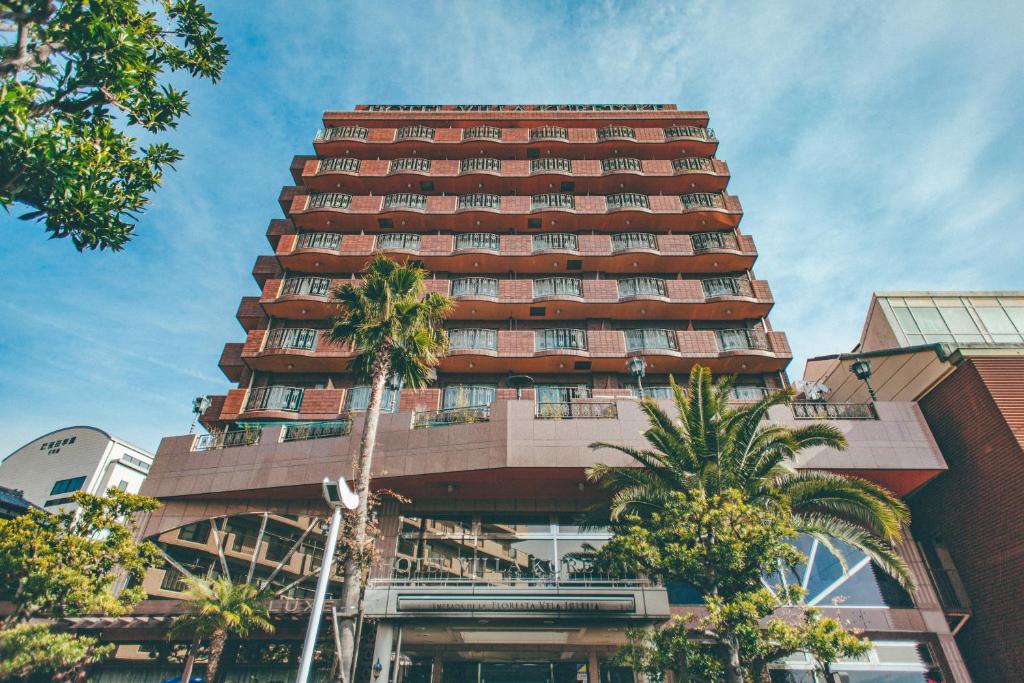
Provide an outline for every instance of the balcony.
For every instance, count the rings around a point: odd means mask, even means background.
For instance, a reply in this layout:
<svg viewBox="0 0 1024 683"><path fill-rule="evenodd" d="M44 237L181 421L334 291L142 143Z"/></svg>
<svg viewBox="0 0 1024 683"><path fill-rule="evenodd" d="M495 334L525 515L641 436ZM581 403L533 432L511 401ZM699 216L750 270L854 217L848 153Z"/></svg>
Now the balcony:
<svg viewBox="0 0 1024 683"><path fill-rule="evenodd" d="M568 175L572 173L572 162L569 159L548 157L530 160L530 174L555 173L565 174Z"/></svg>
<svg viewBox="0 0 1024 683"><path fill-rule="evenodd" d="M797 402L790 405L795 420L879 420L874 404L869 403L836 403L814 402Z"/></svg>
<svg viewBox="0 0 1024 683"><path fill-rule="evenodd" d="M311 328L278 328L270 331L267 337L265 348L269 350L274 349L282 349L316 351L317 341L322 330Z"/></svg>
<svg viewBox="0 0 1024 683"><path fill-rule="evenodd" d="M747 350L762 350L767 351L771 349L766 333L762 330L750 329L730 329L716 331L719 347L722 351Z"/></svg>
<svg viewBox="0 0 1024 683"><path fill-rule="evenodd" d="M567 402L537 402L535 415L536 419L554 420L569 419L617 419L618 415L617 403L613 400L582 400Z"/></svg>
<svg viewBox="0 0 1024 683"><path fill-rule="evenodd" d="M282 429L281 442L303 441L307 440L348 436L352 430L352 419L339 419L337 420L288 424Z"/></svg>
<svg viewBox="0 0 1024 683"><path fill-rule="evenodd" d="M366 140L368 136L368 129L361 126L345 126L343 127L330 127L318 131L315 141L354 140Z"/></svg>
<svg viewBox="0 0 1024 683"><path fill-rule="evenodd" d="M539 140L568 140L569 134L567 128L552 126L545 126L538 128L530 129L529 135L530 141Z"/></svg>
<svg viewBox="0 0 1024 683"><path fill-rule="evenodd" d="M531 211L554 209L575 209L575 198L572 194L550 193L531 195Z"/></svg>
<svg viewBox="0 0 1024 683"><path fill-rule="evenodd" d="M448 334L450 350L457 351L477 350L484 351L496 351L498 347L498 331L493 329L469 328L449 329Z"/></svg>
<svg viewBox="0 0 1024 683"><path fill-rule="evenodd" d="M679 345L676 331L664 329L633 329L624 331L626 351L630 353L636 352L665 350L670 351L679 351Z"/></svg>
<svg viewBox="0 0 1024 683"><path fill-rule="evenodd" d="M318 172L322 173L327 172L337 172L358 173L360 168L360 159L349 157L335 157L329 158L321 159L319 163Z"/></svg>
<svg viewBox="0 0 1024 683"><path fill-rule="evenodd" d="M259 445L261 436L261 430L245 430L229 431L200 435L196 439L193 450L197 451L216 450L228 448Z"/></svg>
<svg viewBox="0 0 1024 683"><path fill-rule="evenodd" d="M251 389L245 408L246 412L259 411L270 411L299 412L302 404L304 389L299 387L277 386L264 386Z"/></svg>
<svg viewBox="0 0 1024 683"><path fill-rule="evenodd" d="M713 232L695 233L690 236L694 253L700 253L721 250L731 250L735 251L739 249L739 245L735 233L731 232Z"/></svg>
<svg viewBox="0 0 1024 683"><path fill-rule="evenodd" d="M341 240L341 235L337 233L311 232L299 233L296 243L296 249L313 249L335 251L340 248Z"/></svg>
<svg viewBox="0 0 1024 683"><path fill-rule="evenodd" d="M709 278L701 280L704 293L706 298L729 297L744 297L751 298L755 296L751 281L745 278L737 277L724 277L720 278Z"/></svg>
<svg viewBox="0 0 1024 683"><path fill-rule="evenodd" d="M617 252L639 250L658 250L657 238L654 234L648 233L618 233L611 236L612 246L612 251Z"/></svg>
<svg viewBox="0 0 1024 683"><path fill-rule="evenodd" d="M635 278L626 278L618 280L618 288L619 298L649 297L653 296L658 297L666 297L667 295L665 280L661 278L651 277L637 277Z"/></svg>
<svg viewBox="0 0 1024 683"><path fill-rule="evenodd" d="M647 195L635 193L620 193L606 196L608 211L612 211L627 208L649 210L650 204Z"/></svg>
<svg viewBox="0 0 1024 683"><path fill-rule="evenodd" d="M583 291L582 282L579 278L561 277L554 277L550 278L539 278L534 280L533 285L533 294L534 298L550 297L583 297Z"/></svg>
<svg viewBox="0 0 1024 683"><path fill-rule="evenodd" d="M469 233L455 235L454 240L454 251L475 250L480 250L500 252L500 239L499 235L491 233Z"/></svg>
<svg viewBox="0 0 1024 683"><path fill-rule="evenodd" d="M502 136L502 129L496 127L486 126L482 125L463 129L462 134L462 140L486 139L491 140L501 140Z"/></svg>
<svg viewBox="0 0 1024 683"><path fill-rule="evenodd" d="M421 125L414 125L400 128L396 131L395 140L408 140L412 139L423 140L434 140L436 133L435 128Z"/></svg>
<svg viewBox="0 0 1024 683"><path fill-rule="evenodd" d="M400 250L416 252L420 251L421 237L419 234L407 233L389 233L376 236L376 249L380 251L389 250Z"/></svg>
<svg viewBox="0 0 1024 683"><path fill-rule="evenodd" d="M499 211L501 207L501 197L497 195L479 193L464 195L459 196L457 208L459 210L484 209L489 210Z"/></svg>
<svg viewBox="0 0 1024 683"><path fill-rule="evenodd" d="M695 171L714 172L714 160L706 157L684 157L675 159L672 162L673 171L678 174L687 173Z"/></svg>
<svg viewBox="0 0 1024 683"><path fill-rule="evenodd" d="M719 193L692 193L680 195L680 199L684 208L688 210L705 208L710 209L726 209L726 204L723 195Z"/></svg>
<svg viewBox="0 0 1024 683"><path fill-rule="evenodd" d="M453 279L451 283L451 295L454 297L480 297L497 298L499 289L499 280L495 278L473 277L465 277L461 278Z"/></svg>
<svg viewBox="0 0 1024 683"><path fill-rule="evenodd" d="M340 209L348 209L351 204L352 196L348 194L338 193L315 193L309 195L305 207L306 210L327 208Z"/></svg>
<svg viewBox="0 0 1024 683"><path fill-rule="evenodd" d="M715 132L711 129L695 126L673 126L668 128L664 129L665 138L671 140L688 138L688 139L709 141L716 140Z"/></svg>
<svg viewBox="0 0 1024 683"><path fill-rule="evenodd" d="M484 406L471 406L452 408L434 411L422 411L414 413L413 422L413 428L417 429L448 426L458 424L471 424L490 421L490 405Z"/></svg>
<svg viewBox="0 0 1024 683"><path fill-rule="evenodd" d="M427 206L427 196L413 193L397 193L384 196L382 207L383 211L399 209L411 209L421 211L425 210Z"/></svg>
<svg viewBox="0 0 1024 683"><path fill-rule="evenodd" d="M643 168L642 163L640 159L619 157L614 157L601 160L601 170L603 174L619 172L626 172L643 173Z"/></svg>
<svg viewBox="0 0 1024 683"><path fill-rule="evenodd" d="M428 173L431 168L431 160L426 158L418 157L413 157L409 158L401 158L390 161L388 171L389 175L400 173L407 173L411 172L422 173Z"/></svg>
<svg viewBox="0 0 1024 683"><path fill-rule="evenodd" d="M578 251L579 247L577 235L569 233L547 233L532 236L532 250L534 253L542 251Z"/></svg>
<svg viewBox="0 0 1024 683"><path fill-rule="evenodd" d="M332 282L329 278L315 277L291 277L284 280L281 289L281 296L300 295L318 297L324 297L328 296Z"/></svg>
<svg viewBox="0 0 1024 683"><path fill-rule="evenodd" d="M546 329L535 331L536 351L563 350L587 350L587 334L585 330L577 329Z"/></svg>
<svg viewBox="0 0 1024 683"><path fill-rule="evenodd" d="M461 160L459 170L460 174L481 173L501 173L501 160L493 158L470 158Z"/></svg>
<svg viewBox="0 0 1024 683"><path fill-rule="evenodd" d="M636 140L636 134L634 128L623 126L609 126L597 129L597 136L598 140Z"/></svg>

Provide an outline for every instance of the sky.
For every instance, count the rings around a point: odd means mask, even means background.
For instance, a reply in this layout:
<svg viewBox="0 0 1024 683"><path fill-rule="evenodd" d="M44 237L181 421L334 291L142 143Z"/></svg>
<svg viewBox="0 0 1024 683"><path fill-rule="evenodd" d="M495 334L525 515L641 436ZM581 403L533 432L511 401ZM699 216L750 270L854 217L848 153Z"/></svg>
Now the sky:
<svg viewBox="0 0 1024 683"><path fill-rule="evenodd" d="M221 83L190 82L191 114L167 138L186 155L154 196L131 244L122 252L77 253L67 241L48 241L40 226L0 214L2 283L0 309L0 456L53 429L80 423L98 426L144 448L155 449L161 437L188 432L193 396L224 393L230 386L216 365L225 342L245 339L234 315L241 297L259 293L250 273L257 255L271 253L264 232L269 221L282 216L276 200L295 154L309 154L324 111L349 109L360 103L675 103L682 109L708 110L733 177L728 188L745 207L741 230L754 236L760 255L754 273L770 282L777 302L771 316L774 327L787 332L795 355L789 374L798 379L808 356L849 350L856 343L872 290L1024 289L1021 271L1024 183L1024 5L1018 2L629 2L291 2L274 2L207 1L233 53Z"/></svg>

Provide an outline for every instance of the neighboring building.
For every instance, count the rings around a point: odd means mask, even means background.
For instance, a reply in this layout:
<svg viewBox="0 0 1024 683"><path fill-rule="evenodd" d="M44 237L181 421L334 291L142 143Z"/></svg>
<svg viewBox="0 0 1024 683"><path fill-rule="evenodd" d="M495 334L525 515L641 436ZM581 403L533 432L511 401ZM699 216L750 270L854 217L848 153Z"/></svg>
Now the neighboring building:
<svg viewBox="0 0 1024 683"><path fill-rule="evenodd" d="M1024 671L1024 612L1019 609L1024 591L1024 516L1020 513L1024 487L1024 291L1005 292L887 292L874 294L859 345L852 353L809 360L804 379L820 381L831 389L830 401L862 401L867 397L867 387L853 376L848 367L857 359L867 360L873 369L870 382L880 400L916 400L950 468L909 497L913 515L913 533L929 563L971 673L977 681L1019 681Z"/></svg>
<svg viewBox="0 0 1024 683"><path fill-rule="evenodd" d="M96 428L87 426L75 426L54 431L36 439L10 454L0 462L0 485L20 490L25 499L51 512L72 506L71 497L78 490L100 495L113 487L135 493L139 491L153 463L152 454Z"/></svg>
<svg viewBox="0 0 1024 683"><path fill-rule="evenodd" d="M24 498L24 492L20 490L0 486L0 519L11 519L24 514L36 506Z"/></svg>
<svg viewBox="0 0 1024 683"><path fill-rule="evenodd" d="M323 547L321 480L351 473L368 394L345 373L351 351L325 342L330 289L357 276L375 252L421 263L432 272L429 289L453 295L459 304L448 324L453 351L439 366L435 385L420 392L392 387L380 425L373 471L374 484L409 498L406 504L387 499L379 515L379 553L366 596L358 680L395 680L403 683L501 681L621 683L634 677L608 662L631 625L654 624L691 609L698 598L684 590L596 576L575 555L585 544L600 546L609 534L579 526L578 515L602 495L583 475L594 462L627 465L617 453L591 451L594 440L639 444L646 423L633 398L637 381L626 368L633 355L645 358L647 394L665 399L669 374L685 375L696 362L739 377L734 399L747 402L784 385L791 355L784 335L770 327L771 291L751 270L758 252L740 229L740 201L725 191L730 176L705 112L680 111L672 106L357 107L355 111L326 113L311 156L291 164L296 184L280 195L286 219L272 221L267 234L275 254L258 258L253 272L263 293L243 300L237 314L247 340L226 345L220 366L238 388L214 399L201 420L216 433L165 438L143 492L164 502L144 525L170 561L145 579L150 596L131 620L85 620L76 625L122 643L109 670L159 669L174 676L164 634L187 574L228 573L237 580L270 583L282 598L271 605L278 625L272 648L255 638L240 649L232 676L290 677ZM969 681L934 590L911 541L904 544L919 584L909 596L851 550L844 565L825 548L805 539L810 560L800 575L813 603L869 634L877 643L869 657L835 666L850 681L921 682L928 666L942 666L948 681ZM906 495L946 468L915 404L897 401L824 412L816 402L772 410L771 418L790 425L830 417L852 442L846 454L818 447L802 455L796 466L856 473ZM808 680L809 661L795 657L776 680Z"/></svg>

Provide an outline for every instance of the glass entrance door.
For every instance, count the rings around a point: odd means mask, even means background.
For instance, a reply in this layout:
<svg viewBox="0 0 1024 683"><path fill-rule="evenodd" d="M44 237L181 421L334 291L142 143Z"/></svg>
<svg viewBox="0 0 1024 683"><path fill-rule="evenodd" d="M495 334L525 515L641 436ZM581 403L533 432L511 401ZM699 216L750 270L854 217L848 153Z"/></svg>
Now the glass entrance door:
<svg viewBox="0 0 1024 683"><path fill-rule="evenodd" d="M443 665L442 683L581 683L586 681L586 669L584 662L451 662L445 661Z"/></svg>

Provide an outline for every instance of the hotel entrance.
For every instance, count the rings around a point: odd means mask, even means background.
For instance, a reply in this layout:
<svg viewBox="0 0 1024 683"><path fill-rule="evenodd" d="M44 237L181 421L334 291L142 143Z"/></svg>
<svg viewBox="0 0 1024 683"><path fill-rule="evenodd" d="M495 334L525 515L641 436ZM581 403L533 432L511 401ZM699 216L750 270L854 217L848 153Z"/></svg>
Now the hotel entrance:
<svg viewBox="0 0 1024 683"><path fill-rule="evenodd" d="M396 683L587 683L591 681L588 661L583 660L575 661L473 661L414 657L403 660ZM617 667L606 661L600 661L598 679L602 683L635 683L632 670Z"/></svg>

